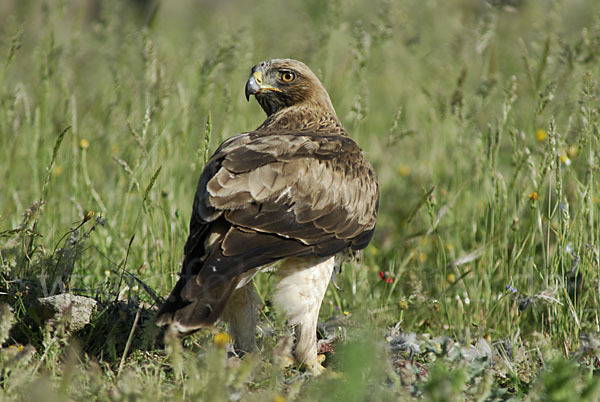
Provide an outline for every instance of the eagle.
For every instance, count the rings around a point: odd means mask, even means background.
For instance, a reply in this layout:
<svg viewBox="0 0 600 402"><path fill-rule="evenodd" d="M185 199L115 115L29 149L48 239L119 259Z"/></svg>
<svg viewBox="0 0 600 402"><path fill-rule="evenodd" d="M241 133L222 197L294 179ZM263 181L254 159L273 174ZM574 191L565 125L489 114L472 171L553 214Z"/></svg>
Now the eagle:
<svg viewBox="0 0 600 402"><path fill-rule="evenodd" d="M278 279L273 300L286 317L289 325L295 328L296 342L294 353L297 360L316 375L324 369L318 361L316 330L320 307L335 266L346 257L355 255L367 246L374 232L379 202L379 189L375 172L356 143L349 137L337 116L327 91L314 73L302 62L291 59L273 59L254 65L245 87L247 101L253 94L268 117L256 130L232 136L221 144L206 164L198 181L179 280L157 314L157 325L167 327L167 334L184 335L212 325L220 318L227 322L237 350L248 352L257 350L255 334L257 322L258 298L254 290L253 277L261 271L274 270Z"/></svg>

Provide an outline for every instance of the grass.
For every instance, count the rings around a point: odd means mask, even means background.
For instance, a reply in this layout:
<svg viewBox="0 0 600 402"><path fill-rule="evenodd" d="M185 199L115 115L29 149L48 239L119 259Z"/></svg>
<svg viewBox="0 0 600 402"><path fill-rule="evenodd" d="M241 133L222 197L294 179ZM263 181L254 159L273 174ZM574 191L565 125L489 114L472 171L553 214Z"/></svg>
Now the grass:
<svg viewBox="0 0 600 402"><path fill-rule="evenodd" d="M430 400L598 400L600 359L599 183L600 131L600 4L578 0L530 2L491 1L259 2L147 2L62 0L48 3L5 1L0 6L0 299L0 387L3 399L44 399L369 400L425 399ZM257 103L244 101L243 87L251 66L270 57L292 57L305 61L322 79L345 126L377 169L382 195L377 230L361 265L348 264L328 291L321 312L321 335L325 337L327 374L315 379L285 364L291 335L268 303L273 279L264 274L255 285L264 302L259 335L263 350L259 356L227 357L222 325L175 344L164 345L160 331L151 322L157 298L169 293L178 273L196 181L205 161L224 138L256 127L265 119ZM85 329L72 334L64 322L43 323L30 312L37 298L66 291L95 298L100 303Z"/></svg>

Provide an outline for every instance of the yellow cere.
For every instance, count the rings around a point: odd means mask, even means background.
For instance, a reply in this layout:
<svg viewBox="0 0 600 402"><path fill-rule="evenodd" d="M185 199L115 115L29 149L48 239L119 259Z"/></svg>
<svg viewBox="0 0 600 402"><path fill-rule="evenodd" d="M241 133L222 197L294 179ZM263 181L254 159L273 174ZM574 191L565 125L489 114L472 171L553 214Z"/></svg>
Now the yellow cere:
<svg viewBox="0 0 600 402"><path fill-rule="evenodd" d="M262 84L263 79L263 75L262 72L258 71L256 71L253 73L253 77L258 85Z"/></svg>

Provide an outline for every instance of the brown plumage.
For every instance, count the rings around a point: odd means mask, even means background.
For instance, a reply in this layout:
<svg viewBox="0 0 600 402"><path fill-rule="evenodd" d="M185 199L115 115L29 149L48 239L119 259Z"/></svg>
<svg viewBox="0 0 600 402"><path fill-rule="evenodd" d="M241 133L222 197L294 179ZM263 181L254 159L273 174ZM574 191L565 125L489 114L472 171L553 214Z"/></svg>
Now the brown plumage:
<svg viewBox="0 0 600 402"><path fill-rule="evenodd" d="M229 322L238 348L248 350L255 349L254 337L256 297L251 282L254 275L264 267L283 259L277 272L281 279L275 298L288 317L291 324L299 326L296 357L316 373L321 369L316 356L315 334L318 311L333 268L333 257L341 253L366 248L374 232L379 196L375 173L356 143L348 137L321 82L303 63L288 59L274 59L255 65L246 86L246 96L254 95L267 115L265 122L254 131L233 136L220 145L205 167L198 182L180 279L159 312L157 323L177 333L187 333L212 324L222 315Z"/></svg>

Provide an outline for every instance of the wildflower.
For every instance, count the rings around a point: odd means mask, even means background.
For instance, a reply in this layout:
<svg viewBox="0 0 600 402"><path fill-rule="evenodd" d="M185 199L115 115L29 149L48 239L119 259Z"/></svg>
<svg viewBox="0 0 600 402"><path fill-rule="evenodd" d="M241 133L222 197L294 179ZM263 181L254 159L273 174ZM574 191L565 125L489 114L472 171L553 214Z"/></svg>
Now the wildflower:
<svg viewBox="0 0 600 402"><path fill-rule="evenodd" d="M93 217L95 213L93 210L89 210L84 217L84 222L86 222L93 218Z"/></svg>
<svg viewBox="0 0 600 402"><path fill-rule="evenodd" d="M507 290L514 294L516 294L518 292L517 289L512 286L513 285L507 284L506 287Z"/></svg>
<svg viewBox="0 0 600 402"><path fill-rule="evenodd" d="M531 202L534 202L538 200L539 198L538 193L534 191L528 197Z"/></svg>
<svg viewBox="0 0 600 402"><path fill-rule="evenodd" d="M408 176L410 173L410 167L406 165L399 165L397 169L398 174L401 174L399 175L405 177Z"/></svg>
<svg viewBox="0 0 600 402"><path fill-rule="evenodd" d="M380 271L379 274L379 276L384 282L389 283L393 283L394 279L391 277L391 273L387 272Z"/></svg>
<svg viewBox="0 0 600 402"><path fill-rule="evenodd" d="M63 171L63 169L61 165L56 165L53 170L52 173L54 177L57 177L61 175Z"/></svg>
<svg viewBox="0 0 600 402"><path fill-rule="evenodd" d="M542 129L538 129L535 133L536 139L540 142L544 141L547 137L547 133L546 131Z"/></svg>
<svg viewBox="0 0 600 402"><path fill-rule="evenodd" d="M226 333L224 332L220 332L214 336L214 342L217 347L221 349L225 348L230 341L231 340L230 336Z"/></svg>
<svg viewBox="0 0 600 402"><path fill-rule="evenodd" d="M565 166L567 167L570 166L571 162L567 154L561 154L560 157L561 163Z"/></svg>
<svg viewBox="0 0 600 402"><path fill-rule="evenodd" d="M577 146L573 145L571 145L567 150L567 155L571 158L573 158L577 153Z"/></svg>
<svg viewBox="0 0 600 402"><path fill-rule="evenodd" d="M325 354L319 354L317 357L318 362L321 364L326 360L326 358Z"/></svg>
<svg viewBox="0 0 600 402"><path fill-rule="evenodd" d="M81 139L79 145L82 149L87 149L89 146L90 145L88 140L86 139Z"/></svg>
<svg viewBox="0 0 600 402"><path fill-rule="evenodd" d="M447 282L449 282L451 284L455 283L456 279L455 275L453 273L449 273L446 278Z"/></svg>
<svg viewBox="0 0 600 402"><path fill-rule="evenodd" d="M348 316L349 314L349 312L347 311L345 311L343 312L345 316Z"/></svg>

